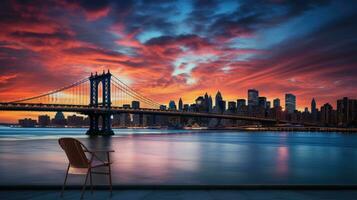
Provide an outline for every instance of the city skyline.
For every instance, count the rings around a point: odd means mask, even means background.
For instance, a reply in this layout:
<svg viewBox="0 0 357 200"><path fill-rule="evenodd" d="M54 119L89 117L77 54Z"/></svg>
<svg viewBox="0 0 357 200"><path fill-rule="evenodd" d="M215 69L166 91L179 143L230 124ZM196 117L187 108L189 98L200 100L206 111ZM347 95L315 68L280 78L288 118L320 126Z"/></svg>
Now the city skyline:
<svg viewBox="0 0 357 200"><path fill-rule="evenodd" d="M260 98L264 98L265 103L269 102L269 107L273 108L276 107L274 102L279 101L279 106L282 110L287 111L286 104L287 106L287 96L293 95L294 99L293 108L287 112L291 113L295 110L301 112L306 111L306 108L311 114L313 111L311 104L313 101L315 105L315 109L319 110L319 108L326 104L332 105L332 108L336 109L338 100L345 97L339 97L335 103L331 102L324 102L316 103L316 97L313 97L310 102L310 105L308 105L303 108L298 108L297 105L298 100L295 99L299 98L290 93L281 95L286 97L282 99L277 97L273 97L270 99L265 96L259 94L259 90L252 88L247 90L246 98L242 97L242 98L238 97L234 99L227 99L222 97L222 94L219 89L214 96L206 92L203 94L198 96L193 99L189 101L184 101L181 96L175 99L171 99L168 103L161 104L166 108L170 109L170 104L173 104L175 106L174 110L179 110L179 102L181 101L182 106L186 104L190 105L195 103L197 101L197 97L202 97L208 95L213 99L212 108L216 106L217 102L216 98L218 93L224 102L224 106L227 110L229 106L229 102L236 102L237 105L239 100L245 100L245 105L247 106L250 104L256 106L260 105ZM30 112L12 111L9 113L18 113L14 117L9 120L1 121L0 119L0 123L12 123L17 122L20 118L29 119L38 118L36 117L41 115L37 112ZM253 97L256 98L256 102L250 102L250 92L258 93ZM45 112L49 117L54 117L56 113L52 112ZM66 113L65 116L72 116L74 113ZM1 111L7 113L9 112L3 111ZM352 98L346 97L352 99Z"/></svg>
<svg viewBox="0 0 357 200"><path fill-rule="evenodd" d="M356 2L332 1L306 1L298 3L281 1L271 1L264 3L248 1L213 1L203 2L177 1L157 3L134 1L116 2L112 1L88 2L58 1L44 2L40 5L31 2L9 1L2 1L0 6L2 31L0 35L0 100L5 101L31 96L51 90L88 76L90 72L109 69L134 89L156 101L165 104L176 97L181 97L184 102L193 102L195 98L205 92L213 94L219 89L228 101L246 97L246 91L251 88L255 88L272 102L275 97L284 100L285 93L293 93L297 98L297 109L302 110L310 105L313 97L320 108L326 101L336 108L336 100L345 96L355 99L357 94L355 49L356 43L354 39L357 32L355 18ZM15 121L22 116L34 116L39 113L0 112L0 121Z"/></svg>
<svg viewBox="0 0 357 200"><path fill-rule="evenodd" d="M247 99L237 99L234 101L226 101L219 90L214 97L207 93L196 98L194 103L183 102L181 97L176 104L175 100L170 100L168 104L159 106L159 110L164 111L172 111L186 113L205 113L214 114L233 115L247 117L272 119L278 124L279 121L286 121L292 125L295 123L304 124L313 124L314 126L331 127L355 127L357 123L357 99L349 99L347 96L337 100L337 106L335 109L330 103L325 103L318 109L315 98L311 100L310 107L305 107L304 111L300 111L296 109L296 95L289 93L285 94L285 108L281 106L280 98L276 98L272 101L263 96L259 96L259 91L255 89L249 89L247 92ZM125 113L114 114L109 117L109 123L121 128L134 127L157 127L187 128L191 127L220 128L230 128L251 125L255 126L258 124L240 120L209 118L182 117L178 116L174 117L157 114L131 114ZM90 125L90 118L80 114L79 116L69 113L66 118L62 112L58 111L52 120L50 116L46 114L39 115L38 120L29 118L18 119L18 124L22 127L47 127L51 126L58 127L85 127ZM142 109L140 101L135 100L122 104L121 108L138 110ZM261 122L261 125L265 124Z"/></svg>

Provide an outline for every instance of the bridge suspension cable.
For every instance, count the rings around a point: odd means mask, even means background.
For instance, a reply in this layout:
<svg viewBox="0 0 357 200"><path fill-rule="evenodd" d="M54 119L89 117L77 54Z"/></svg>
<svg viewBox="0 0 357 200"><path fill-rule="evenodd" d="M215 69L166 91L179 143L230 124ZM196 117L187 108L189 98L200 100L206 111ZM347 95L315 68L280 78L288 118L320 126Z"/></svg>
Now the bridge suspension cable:
<svg viewBox="0 0 357 200"><path fill-rule="evenodd" d="M129 96L138 101L142 103L144 105L140 105L143 107L152 108L156 108L157 110L160 106L160 104L142 95L131 88L126 84L120 80L120 79L115 76L111 76L113 77L112 82L113 86L117 89L121 90L122 91ZM114 102L115 104L115 101Z"/></svg>
<svg viewBox="0 0 357 200"><path fill-rule="evenodd" d="M133 101L139 101L141 105L140 106L140 107L149 108L154 108L158 109L160 105L147 99L140 96L132 92L127 90L127 88L126 88L121 85L117 83L113 82L112 87L113 85L112 96L112 102L113 106L122 106L125 104L129 104Z"/></svg>
<svg viewBox="0 0 357 200"><path fill-rule="evenodd" d="M18 103L51 104L79 105L89 105L90 101L90 93L91 89L89 77L81 80L61 88L57 89L35 96L27 98L16 100L7 103ZM158 109L161 105L151 99L144 96L137 92L119 79L116 76L112 75L111 84L111 96L112 106L116 106L121 107L125 104L130 104L134 101L140 101L140 108L149 108ZM102 103L102 98L103 90L102 81L98 83L98 104Z"/></svg>
<svg viewBox="0 0 357 200"><path fill-rule="evenodd" d="M88 99L90 98L86 98L84 97L88 97L89 91L89 87L86 87L87 83L89 82L89 78L86 78L81 80L61 88L44 93L43 94L27 98L17 100L9 102L10 103L32 103L53 104L66 104L81 105L88 104L89 100Z"/></svg>

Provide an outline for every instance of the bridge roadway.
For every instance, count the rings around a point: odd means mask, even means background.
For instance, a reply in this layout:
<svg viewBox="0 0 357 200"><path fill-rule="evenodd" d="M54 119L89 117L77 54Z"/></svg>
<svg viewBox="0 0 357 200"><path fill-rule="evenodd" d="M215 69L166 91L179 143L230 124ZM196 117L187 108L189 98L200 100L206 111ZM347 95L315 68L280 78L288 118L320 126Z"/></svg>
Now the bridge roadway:
<svg viewBox="0 0 357 200"><path fill-rule="evenodd" d="M84 105L78 105L56 104L39 104L17 103L0 103L0 111L42 111L55 112L59 111L66 112L74 112L83 114L98 113L106 113L117 114L121 113L142 114L150 114L171 116L186 117L192 117L213 118L228 119L237 120L252 121L271 124L283 123L287 123L298 124L298 123L291 122L283 120L279 121L275 119L244 116L225 114L208 113L192 112L181 111L165 110L153 109L143 108L137 109L118 107L110 107L112 108L104 107L96 107Z"/></svg>

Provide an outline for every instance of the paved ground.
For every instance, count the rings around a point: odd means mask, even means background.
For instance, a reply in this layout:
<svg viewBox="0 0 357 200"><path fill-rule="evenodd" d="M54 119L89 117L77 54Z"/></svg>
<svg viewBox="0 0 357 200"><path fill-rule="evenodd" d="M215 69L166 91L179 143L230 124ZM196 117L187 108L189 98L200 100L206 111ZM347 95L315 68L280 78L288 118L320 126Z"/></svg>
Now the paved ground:
<svg viewBox="0 0 357 200"><path fill-rule="evenodd" d="M231 199L248 200L258 200L276 199L281 200L285 199L290 200L347 200L351 199L352 200L357 199L357 190L115 190L111 199L130 200L183 200L187 199L200 200L227 200ZM11 191L0 191L0 200L17 200L19 199L24 200L29 199L38 200L57 199L61 199L59 191L55 190L32 191L28 190L16 190ZM110 199L109 192L101 190L99 191L95 191L93 195L89 192L86 192L84 199ZM71 199L80 199L80 190L67 190L62 200Z"/></svg>

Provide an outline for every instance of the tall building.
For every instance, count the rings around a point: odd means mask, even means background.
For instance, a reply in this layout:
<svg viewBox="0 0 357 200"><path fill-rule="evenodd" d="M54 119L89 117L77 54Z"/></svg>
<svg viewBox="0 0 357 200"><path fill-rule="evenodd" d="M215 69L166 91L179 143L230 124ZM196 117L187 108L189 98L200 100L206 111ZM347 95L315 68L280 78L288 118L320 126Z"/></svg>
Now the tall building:
<svg viewBox="0 0 357 200"><path fill-rule="evenodd" d="M189 104L184 104L183 107L183 111L189 111Z"/></svg>
<svg viewBox="0 0 357 200"><path fill-rule="evenodd" d="M231 112L236 112L236 102L234 101L229 101L228 104L228 110Z"/></svg>
<svg viewBox="0 0 357 200"><path fill-rule="evenodd" d="M345 97L342 99L337 100L337 113L338 125L341 126L357 127L357 100L355 99L350 99L346 97Z"/></svg>
<svg viewBox="0 0 357 200"><path fill-rule="evenodd" d="M204 96L204 102L205 112L212 112L212 100L211 96L208 96L207 91Z"/></svg>
<svg viewBox="0 0 357 200"><path fill-rule="evenodd" d="M40 127L46 127L50 125L51 123L50 116L46 115L39 115L38 118L38 123Z"/></svg>
<svg viewBox="0 0 357 200"><path fill-rule="evenodd" d="M52 119L52 124L58 126L65 126L66 124L66 120L62 112L58 111L60 112L57 112L53 120Z"/></svg>
<svg viewBox="0 0 357 200"><path fill-rule="evenodd" d="M183 102L181 98L179 100L178 106L178 110L181 111L183 110Z"/></svg>
<svg viewBox="0 0 357 200"><path fill-rule="evenodd" d="M280 99L278 98L277 98L273 100L273 106L274 108L281 107L280 103Z"/></svg>
<svg viewBox="0 0 357 200"><path fill-rule="evenodd" d="M237 109L239 109L244 106L246 106L246 100L244 99L237 99Z"/></svg>
<svg viewBox="0 0 357 200"><path fill-rule="evenodd" d="M248 114L247 111L248 113L248 107L246 105L246 100L244 99L237 99L237 114L240 115L244 116Z"/></svg>
<svg viewBox="0 0 357 200"><path fill-rule="evenodd" d="M259 104L259 94L258 90L253 89L249 89L248 92L248 106L250 107L254 106L258 106Z"/></svg>
<svg viewBox="0 0 357 200"><path fill-rule="evenodd" d="M324 104L321 108L321 115L320 119L322 124L326 126L330 126L334 125L335 119L334 121L333 107L328 103Z"/></svg>
<svg viewBox="0 0 357 200"><path fill-rule="evenodd" d="M285 109L289 114L294 113L294 112L296 109L296 96L292 94L286 94L285 97Z"/></svg>
<svg viewBox="0 0 357 200"><path fill-rule="evenodd" d="M316 112L317 108L316 110L316 102L314 98L313 98L311 102L311 113Z"/></svg>
<svg viewBox="0 0 357 200"><path fill-rule="evenodd" d="M177 108L174 100L171 100L169 103L169 108L167 109L172 110L177 110Z"/></svg>
<svg viewBox="0 0 357 200"><path fill-rule="evenodd" d="M266 108L269 109L271 108L271 101L267 101L266 104Z"/></svg>
<svg viewBox="0 0 357 200"><path fill-rule="evenodd" d="M266 97L258 97L259 105L261 107L265 109L267 108L267 101Z"/></svg>
<svg viewBox="0 0 357 200"><path fill-rule="evenodd" d="M200 96L195 100L196 104L196 107L198 112L206 112L206 109L205 98L201 96Z"/></svg>
<svg viewBox="0 0 357 200"><path fill-rule="evenodd" d="M318 111L316 107L316 102L314 98L313 98L311 102L311 116L313 121L317 121L317 115Z"/></svg>
<svg viewBox="0 0 357 200"><path fill-rule="evenodd" d="M220 91L218 91L215 98L215 103L216 111L220 113L224 112L226 109L226 105L224 104L226 104L225 100L224 102L221 94Z"/></svg>
<svg viewBox="0 0 357 200"><path fill-rule="evenodd" d="M134 109L140 109L140 102L138 101L132 101L132 106L130 106Z"/></svg>
<svg viewBox="0 0 357 200"><path fill-rule="evenodd" d="M208 112L212 112L213 106L213 101L211 95L208 97L208 103L207 101L208 108Z"/></svg>

